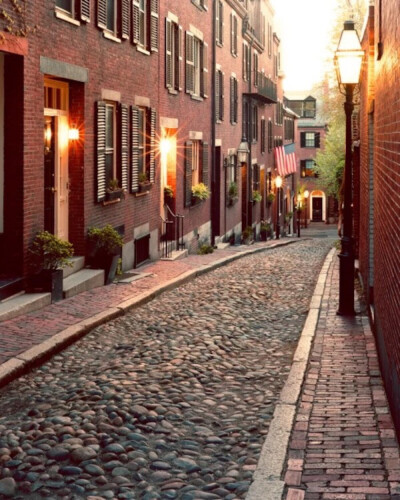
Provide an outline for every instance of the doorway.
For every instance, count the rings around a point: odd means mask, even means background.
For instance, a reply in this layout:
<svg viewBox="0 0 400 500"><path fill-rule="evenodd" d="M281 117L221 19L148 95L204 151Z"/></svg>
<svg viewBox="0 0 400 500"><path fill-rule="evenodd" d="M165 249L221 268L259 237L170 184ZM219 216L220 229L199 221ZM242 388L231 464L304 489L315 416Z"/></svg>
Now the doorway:
<svg viewBox="0 0 400 500"><path fill-rule="evenodd" d="M44 229L64 240L68 240L69 206L69 183L68 160L68 84L63 82L45 80L45 89L44 128Z"/></svg>
<svg viewBox="0 0 400 500"><path fill-rule="evenodd" d="M322 222L323 218L322 216L323 214L323 198L321 197L313 197L312 200L312 220L315 222Z"/></svg>

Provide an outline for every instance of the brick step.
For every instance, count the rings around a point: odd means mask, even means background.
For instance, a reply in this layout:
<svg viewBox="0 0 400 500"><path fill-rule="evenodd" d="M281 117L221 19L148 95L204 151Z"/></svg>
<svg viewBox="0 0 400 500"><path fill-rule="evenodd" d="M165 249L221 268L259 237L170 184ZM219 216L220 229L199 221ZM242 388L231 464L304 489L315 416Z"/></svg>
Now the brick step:
<svg viewBox="0 0 400 500"><path fill-rule="evenodd" d="M94 288L99 287L104 285L104 270L90 269L82 269L63 279L63 294L64 298L68 298L78 294L79 293L90 290Z"/></svg>
<svg viewBox="0 0 400 500"><path fill-rule="evenodd" d="M42 308L51 303L51 293L24 293L0 302L0 321L11 319L19 315L28 313Z"/></svg>

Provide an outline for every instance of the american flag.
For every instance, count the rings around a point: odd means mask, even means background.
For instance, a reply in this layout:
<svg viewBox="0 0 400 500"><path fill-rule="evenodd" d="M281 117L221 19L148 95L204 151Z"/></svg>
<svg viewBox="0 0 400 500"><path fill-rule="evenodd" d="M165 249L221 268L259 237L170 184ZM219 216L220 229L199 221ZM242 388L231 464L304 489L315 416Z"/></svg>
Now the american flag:
<svg viewBox="0 0 400 500"><path fill-rule="evenodd" d="M297 168L296 157L294 152L286 155L285 151L283 146L275 147L275 165L277 169L279 175L283 177L292 174L296 172Z"/></svg>

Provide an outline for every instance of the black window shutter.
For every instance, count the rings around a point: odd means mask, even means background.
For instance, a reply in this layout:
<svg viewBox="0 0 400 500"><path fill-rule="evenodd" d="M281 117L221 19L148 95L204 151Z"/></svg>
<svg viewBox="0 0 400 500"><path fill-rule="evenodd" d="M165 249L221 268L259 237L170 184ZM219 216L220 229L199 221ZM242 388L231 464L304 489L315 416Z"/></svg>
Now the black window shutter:
<svg viewBox="0 0 400 500"><path fill-rule="evenodd" d="M149 165L150 169L149 176L150 183L154 183L155 179L155 157L156 135L156 118L157 116L155 108L151 108L150 113L150 152L149 154L150 158Z"/></svg>
<svg viewBox="0 0 400 500"><path fill-rule="evenodd" d="M234 123L238 123L238 81L235 77L234 80Z"/></svg>
<svg viewBox="0 0 400 500"><path fill-rule="evenodd" d="M315 148L320 148L320 133L318 132L319 133L315 133Z"/></svg>
<svg viewBox="0 0 400 500"><path fill-rule="evenodd" d="M203 97L208 97L207 91L208 85L208 45L205 41L201 45L201 71L200 88L202 98Z"/></svg>
<svg viewBox="0 0 400 500"><path fill-rule="evenodd" d="M234 15L232 12L230 15L230 46L231 54L233 55L235 54L234 49Z"/></svg>
<svg viewBox="0 0 400 500"><path fill-rule="evenodd" d="M138 0L133 0L132 5L132 40L135 44L139 43L140 29L139 3Z"/></svg>
<svg viewBox="0 0 400 500"><path fill-rule="evenodd" d="M98 27L103 28L101 29L106 29L107 25L107 4L106 0L98 0L97 5L97 21Z"/></svg>
<svg viewBox="0 0 400 500"><path fill-rule="evenodd" d="M159 27L159 4L158 0L151 0L150 26L150 49L153 53L158 51Z"/></svg>
<svg viewBox="0 0 400 500"><path fill-rule="evenodd" d="M301 147L305 147L306 143L305 138L305 132L301 132L300 135L300 145Z"/></svg>
<svg viewBox="0 0 400 500"><path fill-rule="evenodd" d="M186 32L185 54L186 60L186 92L193 95L194 89L194 40L193 36L190 32Z"/></svg>
<svg viewBox="0 0 400 500"><path fill-rule="evenodd" d="M121 37L124 39L129 39L130 35L130 0L122 0L121 11Z"/></svg>
<svg viewBox="0 0 400 500"><path fill-rule="evenodd" d="M184 196L184 203L185 207L190 207L192 204L192 148L193 144L192 141L185 141L185 174L184 185L185 189Z"/></svg>
<svg viewBox="0 0 400 500"><path fill-rule="evenodd" d="M230 122L231 124L235 123L234 116L234 100L235 102L234 95L234 78L232 75L230 78Z"/></svg>
<svg viewBox="0 0 400 500"><path fill-rule="evenodd" d="M106 196L106 152L105 154L106 146L106 103L102 101L98 101L97 104L97 180L97 201L100 202L104 200Z"/></svg>
<svg viewBox="0 0 400 500"><path fill-rule="evenodd" d="M176 55L177 60L175 66L176 74L175 86L180 92L182 89L182 78L181 74L182 72L182 64L183 58L182 51L183 29L180 25L176 31L176 46L175 44L177 54Z"/></svg>
<svg viewBox="0 0 400 500"><path fill-rule="evenodd" d="M221 121L224 120L224 74L221 70L220 75L220 119Z"/></svg>
<svg viewBox="0 0 400 500"><path fill-rule="evenodd" d="M220 93L220 77L219 79L220 70L216 70L215 81L215 119L217 122L220 118L220 97L219 99Z"/></svg>
<svg viewBox="0 0 400 500"><path fill-rule="evenodd" d="M139 157L140 153L139 144L139 108L135 106L132 106L131 111L131 149L132 153L131 162L131 192L137 192L139 189Z"/></svg>
<svg viewBox="0 0 400 500"><path fill-rule="evenodd" d="M124 190L128 190L128 180L129 158L129 109L127 105L121 103L120 108L120 112L121 118L120 123L121 153L121 174L120 185Z"/></svg>
<svg viewBox="0 0 400 500"><path fill-rule="evenodd" d="M224 19L224 10L223 12L224 6L222 1L220 1L220 9L219 28L219 35L220 33L219 39L219 41L222 45L224 41L223 31Z"/></svg>
<svg viewBox="0 0 400 500"><path fill-rule="evenodd" d="M81 0L80 5L80 16L81 20L86 22L90 22L90 12L91 4L90 0Z"/></svg>
<svg viewBox="0 0 400 500"><path fill-rule="evenodd" d="M173 79L172 70L172 42L173 44L172 36L173 32L172 27L172 23L170 19L166 18L165 29L165 49L166 53L165 58L165 83L167 88L172 88Z"/></svg>
<svg viewBox="0 0 400 500"><path fill-rule="evenodd" d="M201 182L202 182L207 186L208 186L209 180L209 159L208 142L202 142L202 147L201 149L202 155L201 162L202 160Z"/></svg>

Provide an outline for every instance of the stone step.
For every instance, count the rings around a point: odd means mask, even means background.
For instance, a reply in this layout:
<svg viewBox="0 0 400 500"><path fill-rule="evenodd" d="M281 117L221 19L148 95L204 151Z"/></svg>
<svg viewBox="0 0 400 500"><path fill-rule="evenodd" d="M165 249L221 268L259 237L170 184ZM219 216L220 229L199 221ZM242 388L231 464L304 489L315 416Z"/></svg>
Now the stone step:
<svg viewBox="0 0 400 500"><path fill-rule="evenodd" d="M188 256L188 250L186 249L182 250L173 250L170 255L170 257L165 258L161 258L161 260L169 261L173 261L177 260L182 259Z"/></svg>
<svg viewBox="0 0 400 500"><path fill-rule="evenodd" d="M78 294L79 293L90 290L94 288L99 287L104 285L104 270L90 269L81 269L81 270L69 276L63 280L63 292L64 298L68 298Z"/></svg>
<svg viewBox="0 0 400 500"><path fill-rule="evenodd" d="M25 294L17 295L14 297L4 301L0 302L0 321L11 319L19 315L28 313L42 308L51 303L51 293L27 293Z"/></svg>
<svg viewBox="0 0 400 500"><path fill-rule="evenodd" d="M71 258L72 266L63 268L63 277L64 279L73 274L78 272L79 271L84 268L85 262L85 257L83 256L75 256Z"/></svg>

